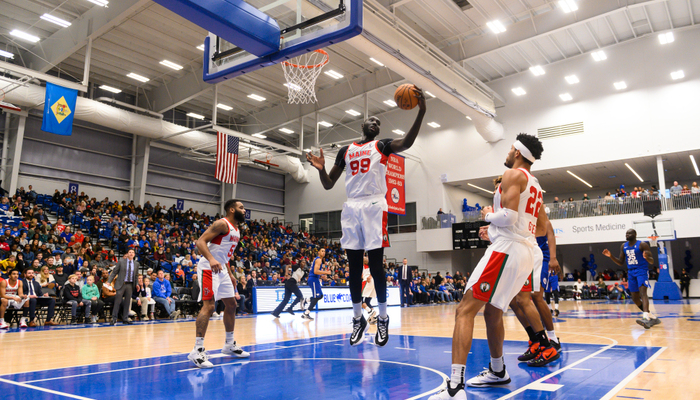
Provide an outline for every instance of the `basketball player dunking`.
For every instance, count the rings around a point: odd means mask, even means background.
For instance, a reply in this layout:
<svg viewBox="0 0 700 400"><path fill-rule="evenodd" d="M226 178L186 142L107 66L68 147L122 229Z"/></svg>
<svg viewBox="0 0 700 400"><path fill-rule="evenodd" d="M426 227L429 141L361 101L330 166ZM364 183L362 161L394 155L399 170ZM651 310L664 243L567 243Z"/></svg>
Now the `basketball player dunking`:
<svg viewBox="0 0 700 400"><path fill-rule="evenodd" d="M643 311L643 318L635 322L649 330L652 326L662 323L659 319L650 314L649 309L649 301L647 292L647 288L650 287L648 271L650 265L653 265L654 261L650 246L647 242L642 242L637 240L637 233L635 229L630 229L626 231L627 242L622 244L619 258L614 257L608 249L604 249L603 254L608 257L619 266L627 265L628 271L628 284L634 303Z"/></svg>
<svg viewBox="0 0 700 400"><path fill-rule="evenodd" d="M368 253L370 271L374 281L379 306L379 314L375 344L383 347L388 341L388 328L389 320L386 301L386 279L383 264L383 248L389 246L387 229L386 174L386 165L390 154L407 150L412 146L419 132L426 109L425 99L421 90L416 88L412 94L418 98L419 112L411 128L403 138L395 140L389 139L375 140L380 132L380 119L371 116L362 123L363 139L340 149L334 165L328 174L325 169L325 160L322 149L319 157L308 152L307 159L318 170L322 184L326 190L331 190L346 168L346 177L345 181L348 200L344 205L341 215L342 236L341 245L346 251L349 263L350 292L353 305L353 331L350 337L350 344L354 346L359 345L364 339L364 334L367 328L367 322L362 313L362 272L364 251Z"/></svg>
<svg viewBox="0 0 700 400"><path fill-rule="evenodd" d="M523 284L533 272L535 240L535 233L538 225L542 226L546 221L540 185L530 173L531 166L543 153L542 143L534 136L519 133L507 156L505 164L509 169L503 174L503 181L494 195L494 207L485 207L482 211L485 220L491 223L488 227L488 236L492 243L475 269L467 284L464 298L458 305L453 336L451 379L447 380L445 389L429 398L432 400L455 399L466 399L464 374L473 336L474 320L478 312L485 306L484 316L491 359L488 369L465 383L470 386L479 386L510 383L510 379L503 362L503 346L505 334L502 315L511 301L521 290Z"/></svg>
<svg viewBox="0 0 700 400"><path fill-rule="evenodd" d="M204 347L204 339L210 318L215 309L215 301L222 300L225 306L223 321L226 333L225 344L222 350L222 354L243 358L249 357L249 353L241 349L234 340L235 315L237 304L235 296L233 272L228 263L239 242L240 236L239 226L245 222L245 209L243 203L238 200L228 200L223 207L227 215L213 223L199 238L196 242L197 248L202 256L197 265L198 280L200 287L200 300L203 304L196 321L196 340L194 348L188 356L195 366L202 368L213 368Z"/></svg>

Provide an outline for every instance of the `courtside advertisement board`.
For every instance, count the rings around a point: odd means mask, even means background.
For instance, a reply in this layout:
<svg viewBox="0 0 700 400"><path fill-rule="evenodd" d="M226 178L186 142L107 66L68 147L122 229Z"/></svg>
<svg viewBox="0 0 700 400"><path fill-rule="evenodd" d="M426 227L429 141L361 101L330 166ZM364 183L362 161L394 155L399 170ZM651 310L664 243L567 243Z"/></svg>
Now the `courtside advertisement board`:
<svg viewBox="0 0 700 400"><path fill-rule="evenodd" d="M386 174L387 186L387 193L386 197L388 205L388 212L393 214L402 215L406 215L405 182L405 158L395 154L391 154L388 161Z"/></svg>
<svg viewBox="0 0 700 400"><path fill-rule="evenodd" d="M327 309L333 309L352 308L352 304L349 287L329 287L324 286L322 289L324 297L318 304L318 309L322 310ZM257 313L270 312L276 308L284 298L284 286L266 287L259 286L254 289L256 293ZM400 305L400 287L387 287L387 303L389 306ZM311 289L305 286L301 286L300 289L305 298L309 298L312 296ZM375 297L371 304L376 307L377 302ZM293 294L290 303L294 301L295 297Z"/></svg>

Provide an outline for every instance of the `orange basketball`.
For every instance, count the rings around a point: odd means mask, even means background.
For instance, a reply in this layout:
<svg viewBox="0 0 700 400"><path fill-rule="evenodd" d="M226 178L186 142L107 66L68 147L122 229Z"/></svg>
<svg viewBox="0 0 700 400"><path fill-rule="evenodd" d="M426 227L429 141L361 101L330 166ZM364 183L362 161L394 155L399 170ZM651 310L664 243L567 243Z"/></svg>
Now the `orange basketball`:
<svg viewBox="0 0 700 400"><path fill-rule="evenodd" d="M416 86L412 84L401 84L396 90L394 95L394 99L398 106L400 108L404 110L410 110L414 108L418 105L418 99L414 93Z"/></svg>

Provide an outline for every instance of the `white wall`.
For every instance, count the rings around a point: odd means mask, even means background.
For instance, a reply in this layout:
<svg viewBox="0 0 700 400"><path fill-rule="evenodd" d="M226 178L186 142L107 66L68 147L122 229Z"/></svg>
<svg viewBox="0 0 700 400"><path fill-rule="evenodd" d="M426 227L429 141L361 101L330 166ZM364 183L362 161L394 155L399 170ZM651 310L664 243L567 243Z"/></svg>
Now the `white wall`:
<svg viewBox="0 0 700 400"><path fill-rule="evenodd" d="M34 190L39 194L44 194L53 195L54 191L58 188L61 192L68 189L68 180L38 178L30 176L19 175L18 180L18 187L24 187L26 191L31 184ZM107 197L112 201L129 201L129 191L111 189L99 186L95 186L84 184L80 182L74 182L79 184L79 192L84 192L89 196L101 200Z"/></svg>

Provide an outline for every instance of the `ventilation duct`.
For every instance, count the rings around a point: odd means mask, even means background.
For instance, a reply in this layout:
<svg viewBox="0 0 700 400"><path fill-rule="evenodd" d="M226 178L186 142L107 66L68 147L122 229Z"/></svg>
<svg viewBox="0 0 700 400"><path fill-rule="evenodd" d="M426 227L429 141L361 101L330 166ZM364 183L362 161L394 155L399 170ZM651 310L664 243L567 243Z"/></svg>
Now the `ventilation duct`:
<svg viewBox="0 0 700 400"><path fill-rule="evenodd" d="M216 147L215 138L210 134L198 131L188 131L189 128L162 120L134 113L86 98L78 97L76 105L75 118L119 131L158 140L167 137L163 141L187 148L197 147L201 149ZM5 101L24 107L30 108L43 103L45 98L45 88L35 85L27 84L16 88L6 94ZM299 159L285 155L273 156L274 163L279 165L280 169L288 173L298 182L308 182L307 174ZM227 129L226 133L245 138L249 138L251 136ZM201 147L207 143L211 143L211 146ZM257 141L253 138L249 139L253 142Z"/></svg>
<svg viewBox="0 0 700 400"><path fill-rule="evenodd" d="M542 140L552 139L562 137L583 134L584 130L583 122L574 123L538 129L538 138Z"/></svg>

